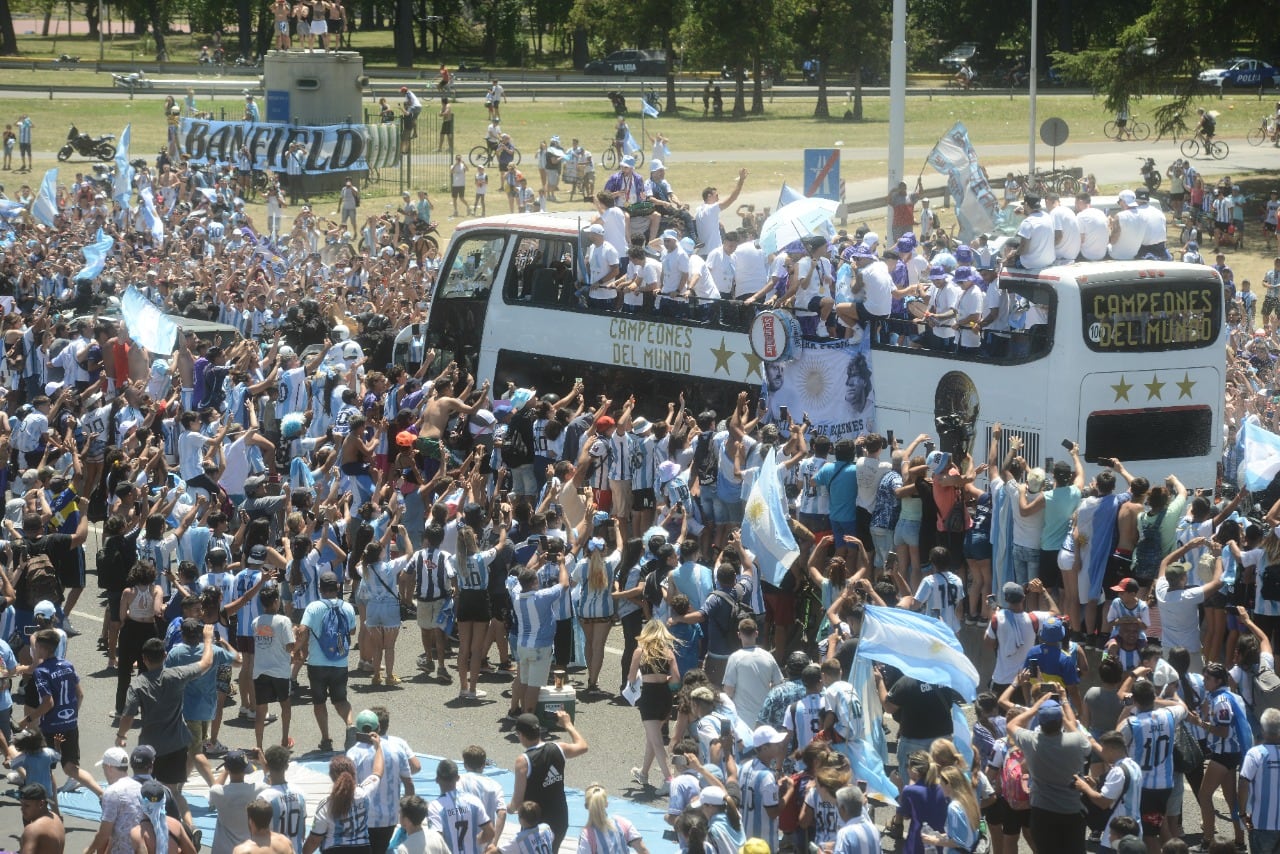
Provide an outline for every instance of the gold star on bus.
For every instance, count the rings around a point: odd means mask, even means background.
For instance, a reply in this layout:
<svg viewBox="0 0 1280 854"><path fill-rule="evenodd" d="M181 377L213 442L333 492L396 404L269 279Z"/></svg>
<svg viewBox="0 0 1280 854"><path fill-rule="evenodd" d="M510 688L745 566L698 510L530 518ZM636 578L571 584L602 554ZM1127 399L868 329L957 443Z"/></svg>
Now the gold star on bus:
<svg viewBox="0 0 1280 854"><path fill-rule="evenodd" d="M727 375L731 375L729 364L731 358L734 352L727 349L725 343L725 339L722 337L719 348L711 348L710 351L715 358L716 364L713 373L717 372L723 369Z"/></svg>
<svg viewBox="0 0 1280 854"><path fill-rule="evenodd" d="M1183 397L1192 398L1191 392L1196 382L1189 379L1189 374L1184 371L1184 380L1176 383L1179 389L1179 400Z"/></svg>
<svg viewBox="0 0 1280 854"><path fill-rule="evenodd" d="M1118 384L1110 385L1115 393L1115 402L1122 400L1129 401L1128 395L1133 386L1127 383L1122 375Z"/></svg>
<svg viewBox="0 0 1280 854"><path fill-rule="evenodd" d="M1148 389L1149 400L1154 399L1161 399L1161 392L1163 387L1166 383L1158 381L1158 375L1153 374L1153 379L1150 383L1142 384Z"/></svg>
<svg viewBox="0 0 1280 854"><path fill-rule="evenodd" d="M743 378L750 377L753 373L763 381L763 375L761 369L762 359L753 352L748 351L741 353L747 363L747 367Z"/></svg>

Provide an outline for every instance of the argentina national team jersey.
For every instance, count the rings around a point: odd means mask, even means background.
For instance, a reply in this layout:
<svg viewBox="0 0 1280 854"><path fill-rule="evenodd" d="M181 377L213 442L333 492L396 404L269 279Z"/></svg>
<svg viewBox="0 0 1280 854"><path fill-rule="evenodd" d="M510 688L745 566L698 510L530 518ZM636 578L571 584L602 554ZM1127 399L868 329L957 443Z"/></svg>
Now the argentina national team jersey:
<svg viewBox="0 0 1280 854"><path fill-rule="evenodd" d="M457 574L459 589L478 591L487 590L488 582L488 568L497 556L498 550L492 548L470 556L464 569Z"/></svg>
<svg viewBox="0 0 1280 854"><path fill-rule="evenodd" d="M402 781L412 779L407 752L388 737L384 737L382 744L384 759L384 770L379 782L369 791L368 812L368 827L383 828L397 825L399 818L399 804ZM375 752L371 744L356 742L346 753L355 766L357 778L370 773L373 766Z"/></svg>
<svg viewBox="0 0 1280 854"><path fill-rule="evenodd" d="M550 562L543 565L537 572L540 589L559 588L559 563ZM572 618L572 596L565 590L565 594L561 597L554 612L554 619L563 620Z"/></svg>
<svg viewBox="0 0 1280 854"><path fill-rule="evenodd" d="M829 511L829 496L826 488L817 483L816 478L818 472L828 460L824 457L815 457L804 458L797 466L797 470L800 482L799 512L809 515L826 515Z"/></svg>
<svg viewBox="0 0 1280 854"><path fill-rule="evenodd" d="M642 839L640 833L628 819L620 816L612 816L608 819L610 828L603 829L593 826L586 826L579 836L577 851L593 854L629 854L632 842Z"/></svg>
<svg viewBox="0 0 1280 854"><path fill-rule="evenodd" d="M301 854L307 836L306 817L306 803L304 794L286 783L269 787L261 793L262 798L271 804L273 813L272 830L289 838L293 846L295 854Z"/></svg>
<svg viewBox="0 0 1280 854"><path fill-rule="evenodd" d="M611 453L609 458L608 479L615 480L630 481L632 476L632 462L629 450L629 435L622 433L620 429L614 435L606 440L611 445Z"/></svg>
<svg viewBox="0 0 1280 854"><path fill-rule="evenodd" d="M1185 717L1185 706L1173 706L1133 714L1128 720L1117 725L1128 747L1130 757L1135 760L1143 771L1143 789L1171 789L1174 784L1174 772L1172 758L1172 746L1177 726Z"/></svg>
<svg viewBox="0 0 1280 854"><path fill-rule="evenodd" d="M923 604L925 613L940 620L954 631L958 632L961 628L960 618L957 613L957 606L963 596L964 586L960 579L952 572L933 572L922 579L914 597L917 602Z"/></svg>
<svg viewBox="0 0 1280 854"><path fill-rule="evenodd" d="M443 835L451 854L481 854L482 850L477 838L482 828L491 821L480 801L472 795L454 790L443 794L429 805L428 825Z"/></svg>
<svg viewBox="0 0 1280 854"><path fill-rule="evenodd" d="M739 770L739 779L742 797L742 813L743 829L745 837L763 839L769 846L770 851L777 851L779 827L777 818L770 819L766 809L777 806L779 801L777 781L773 771L758 759L753 758L746 761Z"/></svg>
<svg viewBox="0 0 1280 854"><path fill-rule="evenodd" d="M503 848L504 854L550 854L554 844L554 833L547 824L539 824L532 828L524 828L508 843Z"/></svg>
<svg viewBox="0 0 1280 854"><path fill-rule="evenodd" d="M615 553L604 560L604 585L594 590L589 583L589 559L579 560L572 571L573 591L572 597L574 606L580 619L601 619L613 616L615 610L612 595L612 580L620 555Z"/></svg>
<svg viewBox="0 0 1280 854"><path fill-rule="evenodd" d="M1207 721L1216 727L1227 726L1227 732L1223 737L1206 730L1206 745L1210 753L1223 754L1240 753L1252 747L1252 738L1248 727L1245 707L1240 697L1228 688L1223 687L1211 693L1205 701L1208 707L1208 716Z"/></svg>
<svg viewBox="0 0 1280 854"><path fill-rule="evenodd" d="M795 750L803 750L821 729L823 697L820 693L807 694L787 709L784 720L784 727L794 735L796 741Z"/></svg>
<svg viewBox="0 0 1280 854"><path fill-rule="evenodd" d="M282 371L278 381L277 398L275 410L277 418L282 418L287 414L305 412L308 394L308 387L304 368L296 368Z"/></svg>
<svg viewBox="0 0 1280 854"><path fill-rule="evenodd" d="M838 831L834 848L833 854L877 854L881 851L880 832L878 828L868 820L864 814L845 823Z"/></svg>
<svg viewBox="0 0 1280 854"><path fill-rule="evenodd" d="M237 636L248 637L253 635L253 622L260 613L260 606L258 596L254 595L236 613L237 627ZM262 573L255 569L244 569L236 574L232 587L232 601L244 596L254 587Z"/></svg>
<svg viewBox="0 0 1280 854"><path fill-rule="evenodd" d="M804 802L813 815L813 842L820 846L826 843L834 843L840 826L839 815L835 804L821 797L818 785L811 785L806 793Z"/></svg>
<svg viewBox="0 0 1280 854"><path fill-rule="evenodd" d="M856 741L861 738L863 730L863 706L853 686L847 681L837 681L824 688L822 695L822 708L824 712L831 712L836 718L834 728L837 733L848 742Z"/></svg>
<svg viewBox="0 0 1280 854"><path fill-rule="evenodd" d="M655 485L657 466L656 444L652 437L644 437L628 436L631 470L632 489L652 489Z"/></svg>
<svg viewBox="0 0 1280 854"><path fill-rule="evenodd" d="M1251 748L1245 755L1239 775L1250 782L1247 810L1252 820L1252 827L1257 830L1275 831L1280 830L1280 745L1264 744Z"/></svg>

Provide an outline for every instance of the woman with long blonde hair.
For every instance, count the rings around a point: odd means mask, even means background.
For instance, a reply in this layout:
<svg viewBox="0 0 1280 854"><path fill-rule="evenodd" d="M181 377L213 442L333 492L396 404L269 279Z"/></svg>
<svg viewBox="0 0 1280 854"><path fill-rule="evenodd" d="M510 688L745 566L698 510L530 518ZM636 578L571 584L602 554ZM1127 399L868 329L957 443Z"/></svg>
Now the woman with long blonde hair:
<svg viewBox="0 0 1280 854"><path fill-rule="evenodd" d="M642 854L648 854L648 850L635 826L625 817L611 817L608 812L608 798L606 789L599 783L593 783L586 788L584 798L588 813L588 820L579 837L577 850L589 854L613 854L624 851L629 847Z"/></svg>
<svg viewBox="0 0 1280 854"><path fill-rule="evenodd" d="M954 848L964 852L972 851L978 841L980 816L978 804L972 787L963 769L954 765L943 768L938 774L938 782L949 802L944 833L922 833L921 838L925 844L945 848Z"/></svg>
<svg viewBox="0 0 1280 854"><path fill-rule="evenodd" d="M605 536L593 536L584 543L586 557L577 561L572 572L573 604L584 633L588 675L587 694L600 694L598 681L603 662L606 642L612 628L615 612L613 597L613 574L619 562L620 554L611 543L613 528L599 532Z"/></svg>
<svg viewBox="0 0 1280 854"><path fill-rule="evenodd" d="M641 767L631 769L633 778L643 786L648 786L648 774L656 757L665 782L657 790L659 795L665 795L669 790L671 775L662 738L662 725L669 719L672 703L672 685L679 684L680 676L674 650L676 640L660 620L650 620L642 629L637 639L637 647L632 656L627 681L629 685L640 679L640 696L637 703L645 733L645 748Z"/></svg>

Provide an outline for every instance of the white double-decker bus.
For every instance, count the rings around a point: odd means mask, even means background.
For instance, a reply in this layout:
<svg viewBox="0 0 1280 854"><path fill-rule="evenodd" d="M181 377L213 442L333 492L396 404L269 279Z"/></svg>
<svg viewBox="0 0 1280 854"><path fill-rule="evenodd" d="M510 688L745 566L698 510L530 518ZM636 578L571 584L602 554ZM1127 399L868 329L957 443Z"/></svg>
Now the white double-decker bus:
<svg viewBox="0 0 1280 854"><path fill-rule="evenodd" d="M875 399L875 430L906 438L950 428L981 457L992 423L1002 423L1005 437L1021 436L1027 460L1041 464L1064 455L1062 440L1079 441L1087 461L1118 457L1130 471L1159 481L1172 472L1189 484L1212 486L1222 451L1225 353L1222 283L1211 267L1165 262L1103 262L1003 273L998 283L1036 308L1041 322L1014 334L1027 336L1013 357L990 358L874 344L870 355ZM403 358L409 338L436 349L441 364L453 359L500 390L510 383L561 393L582 377L590 397L603 394L619 400L632 393L657 414L681 391L693 412L709 406L724 414L739 390L760 391L767 370L748 342L748 321L738 312L714 312L712 321L674 320L645 309L636 314L580 308L575 297L581 254L578 235L589 214L534 214L492 217L461 223L448 247L426 326L401 333L397 354Z"/></svg>

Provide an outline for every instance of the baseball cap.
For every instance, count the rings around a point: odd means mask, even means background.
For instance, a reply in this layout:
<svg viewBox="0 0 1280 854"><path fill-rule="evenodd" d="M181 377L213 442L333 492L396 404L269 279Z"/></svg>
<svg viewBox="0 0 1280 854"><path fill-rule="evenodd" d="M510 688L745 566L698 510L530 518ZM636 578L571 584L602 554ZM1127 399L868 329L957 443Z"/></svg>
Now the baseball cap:
<svg viewBox="0 0 1280 854"><path fill-rule="evenodd" d="M236 772L242 772L246 770L249 764L247 756L243 750L236 749L228 752L224 755L223 762L224 767L229 771Z"/></svg>
<svg viewBox="0 0 1280 854"><path fill-rule="evenodd" d="M1149 191L1145 188L1140 188L1135 191L1135 196L1138 201L1149 201L1150 195Z"/></svg>
<svg viewBox="0 0 1280 854"><path fill-rule="evenodd" d="M253 475L245 479L244 484L244 488L246 492L253 489L261 489L266 483L266 477L259 475Z"/></svg>
<svg viewBox="0 0 1280 854"><path fill-rule="evenodd" d="M605 231L604 227L598 223L592 223L583 229L584 233L604 235Z"/></svg>
<svg viewBox="0 0 1280 854"><path fill-rule="evenodd" d="M727 795L726 789L716 786L707 786L702 789L699 798L702 805L724 806Z"/></svg>
<svg viewBox="0 0 1280 854"><path fill-rule="evenodd" d="M516 718L515 725L516 731L529 737L536 737L541 731L541 724L537 716L531 713L524 713Z"/></svg>
<svg viewBox="0 0 1280 854"><path fill-rule="evenodd" d="M37 603L33 611L35 617L51 620L56 616L56 608L54 604L47 600L43 600Z"/></svg>
<svg viewBox="0 0 1280 854"><path fill-rule="evenodd" d="M1061 705L1055 700L1046 700L1041 706L1037 714L1037 722L1042 723L1062 720L1063 714Z"/></svg>
<svg viewBox="0 0 1280 854"><path fill-rule="evenodd" d="M163 803L168 795L168 791L164 785L154 780L147 780L142 786L139 794L142 801L154 803Z"/></svg>
<svg viewBox="0 0 1280 854"><path fill-rule="evenodd" d="M597 431L602 431L614 427L616 423L612 417L605 415L597 418L595 422L595 427Z"/></svg>
<svg viewBox="0 0 1280 854"><path fill-rule="evenodd" d="M1066 629L1061 619L1055 616L1052 616L1045 619L1041 624L1040 634L1042 642L1051 643L1056 643L1061 641L1066 635Z"/></svg>
<svg viewBox="0 0 1280 854"><path fill-rule="evenodd" d="M762 725L754 730L752 737L752 746L757 749L768 744L777 744L785 742L789 737L787 732L781 732L769 725Z"/></svg>
<svg viewBox="0 0 1280 854"><path fill-rule="evenodd" d="M325 572L320 575L319 584L323 588L338 588L340 584L338 577L334 572Z"/></svg>
<svg viewBox="0 0 1280 854"><path fill-rule="evenodd" d="M459 777L459 771L456 763L449 759L445 758L440 761L437 767L435 777L437 781L446 781L457 780Z"/></svg>
<svg viewBox="0 0 1280 854"><path fill-rule="evenodd" d="M666 229L661 233L661 238L664 239L678 240L679 236L677 232L673 229Z"/></svg>
<svg viewBox="0 0 1280 854"><path fill-rule="evenodd" d="M1127 189L1121 191L1118 195L1118 202L1128 207L1136 207L1136 197L1133 191Z"/></svg>
<svg viewBox="0 0 1280 854"><path fill-rule="evenodd" d="M153 747L149 745L139 745L132 749L130 756L130 764L134 769L149 767L153 765L156 758L156 753Z"/></svg>
<svg viewBox="0 0 1280 854"><path fill-rule="evenodd" d="M123 769L128 767L130 763L129 755L123 748L113 747L105 751L101 760L94 764L100 767L104 766Z"/></svg>
<svg viewBox="0 0 1280 854"><path fill-rule="evenodd" d="M1127 577L1122 579L1119 583L1109 589L1114 592L1137 592L1139 589L1139 583L1133 578Z"/></svg>
<svg viewBox="0 0 1280 854"><path fill-rule="evenodd" d="M973 256L972 250L967 244L961 244L955 248L953 254L958 263L967 265L971 264Z"/></svg>
<svg viewBox="0 0 1280 854"><path fill-rule="evenodd" d="M696 250L697 245L693 239L687 236L679 240L679 245L685 252L690 253Z"/></svg>
<svg viewBox="0 0 1280 854"><path fill-rule="evenodd" d="M362 711L355 717L355 727L358 732L365 733L372 733L377 731L379 727L379 722L377 714L367 709Z"/></svg>
<svg viewBox="0 0 1280 854"><path fill-rule="evenodd" d="M929 453L926 459L926 463L933 474L937 475L943 473L951 463L951 456L949 453L935 450Z"/></svg>
<svg viewBox="0 0 1280 854"><path fill-rule="evenodd" d="M250 565L257 565L264 564L267 558L268 550L265 545L259 544L251 547L247 553L246 563Z"/></svg>
<svg viewBox="0 0 1280 854"><path fill-rule="evenodd" d="M1011 604L1024 601L1025 599L1025 592L1022 586L1016 582L1011 581L1004 584L1002 590L1002 596L1004 601Z"/></svg>

